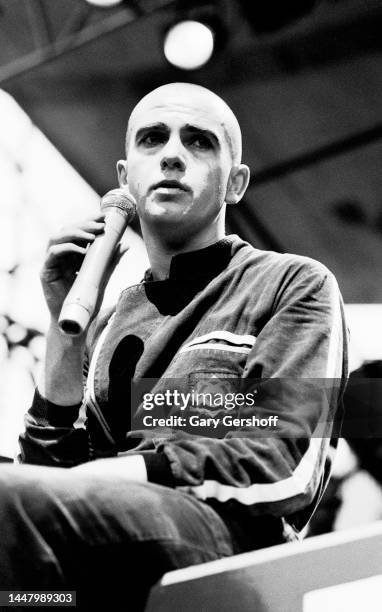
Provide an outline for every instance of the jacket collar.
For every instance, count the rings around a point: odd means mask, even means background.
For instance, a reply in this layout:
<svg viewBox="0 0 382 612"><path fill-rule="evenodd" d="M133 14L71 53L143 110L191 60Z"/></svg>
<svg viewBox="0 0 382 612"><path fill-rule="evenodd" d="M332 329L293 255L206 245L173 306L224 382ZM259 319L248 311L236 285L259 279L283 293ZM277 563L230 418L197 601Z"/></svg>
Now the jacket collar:
<svg viewBox="0 0 382 612"><path fill-rule="evenodd" d="M230 235L205 248L193 251L178 254L172 257L168 278L163 281L154 281L152 274L151 269L147 270L144 276L144 282L156 282L177 281L205 279L209 280L215 277L226 268L232 256L232 246L236 236Z"/></svg>

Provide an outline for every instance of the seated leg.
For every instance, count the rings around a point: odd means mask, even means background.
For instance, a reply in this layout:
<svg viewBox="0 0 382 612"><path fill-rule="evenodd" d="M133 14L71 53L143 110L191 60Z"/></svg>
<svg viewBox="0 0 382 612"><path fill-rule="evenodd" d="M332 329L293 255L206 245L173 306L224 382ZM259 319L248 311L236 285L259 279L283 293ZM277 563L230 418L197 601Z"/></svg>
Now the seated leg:
<svg viewBox="0 0 382 612"><path fill-rule="evenodd" d="M115 610L138 610L143 608L150 587L167 571L212 560L238 552L228 529L217 513L208 505L183 492L154 484L134 482L119 476L112 480L108 477L93 476L65 469L23 465L19 466L1 465L0 470L0 526L2 534L0 546L0 589L25 589L64 589L77 590L78 605L84 609L90 609L96 604Z"/></svg>

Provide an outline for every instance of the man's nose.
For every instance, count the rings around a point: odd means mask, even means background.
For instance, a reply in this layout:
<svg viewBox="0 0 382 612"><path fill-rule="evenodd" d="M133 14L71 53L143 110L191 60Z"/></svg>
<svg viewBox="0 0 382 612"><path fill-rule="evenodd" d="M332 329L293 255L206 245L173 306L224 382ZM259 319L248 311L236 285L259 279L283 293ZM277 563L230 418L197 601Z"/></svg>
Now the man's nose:
<svg viewBox="0 0 382 612"><path fill-rule="evenodd" d="M177 140L171 139L167 144L163 151L163 155L161 161L161 170L173 170L184 171L186 167L185 161L182 150L182 145Z"/></svg>
<svg viewBox="0 0 382 612"><path fill-rule="evenodd" d="M181 156L179 155L167 155L162 157L161 164L161 169L164 170L173 170L184 171L185 169L185 163Z"/></svg>

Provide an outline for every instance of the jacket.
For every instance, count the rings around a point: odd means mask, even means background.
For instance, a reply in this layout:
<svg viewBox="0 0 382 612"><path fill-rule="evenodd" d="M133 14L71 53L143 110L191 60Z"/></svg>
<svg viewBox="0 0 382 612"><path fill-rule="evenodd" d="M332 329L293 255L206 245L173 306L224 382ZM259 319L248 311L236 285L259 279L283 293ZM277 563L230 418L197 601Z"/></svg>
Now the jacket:
<svg viewBox="0 0 382 612"><path fill-rule="evenodd" d="M239 505L250 516L268 515L282 518L297 531L303 528L322 495L330 473L331 447L336 445L341 417L341 400L347 376L347 336L340 293L334 277L326 267L310 258L255 249L237 236L227 236L215 244L195 252L176 255L172 260L168 280L154 281L149 270L143 282L123 290L115 309L101 314L88 330L88 365L83 405L64 407L53 405L36 393L33 404L26 417L26 432L20 437L21 461L68 467L93 458L118 454L140 453L144 456L149 480L163 485L179 487L203 500L214 503ZM191 400L186 409L175 402L174 390ZM197 403L197 393L206 393L209 405ZM219 419L217 428L202 421L210 417ZM158 399L160 405L148 409L147 398ZM222 403L229 392L233 403L228 410ZM220 398L218 405L211 400Z"/></svg>

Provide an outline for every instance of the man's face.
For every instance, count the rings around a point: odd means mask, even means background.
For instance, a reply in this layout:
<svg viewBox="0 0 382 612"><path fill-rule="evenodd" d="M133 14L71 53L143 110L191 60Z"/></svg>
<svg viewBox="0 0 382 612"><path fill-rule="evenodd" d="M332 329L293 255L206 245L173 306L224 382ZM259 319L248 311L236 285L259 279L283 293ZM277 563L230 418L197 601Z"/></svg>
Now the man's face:
<svg viewBox="0 0 382 612"><path fill-rule="evenodd" d="M127 156L127 178L130 191L137 201L137 209L142 222L147 226L163 227L194 233L214 222L223 207L228 179L232 165L231 154L225 127L213 105L196 97L183 97L170 96L162 99L156 99L135 114L132 121Z"/></svg>

